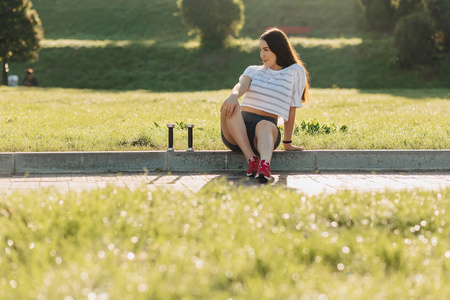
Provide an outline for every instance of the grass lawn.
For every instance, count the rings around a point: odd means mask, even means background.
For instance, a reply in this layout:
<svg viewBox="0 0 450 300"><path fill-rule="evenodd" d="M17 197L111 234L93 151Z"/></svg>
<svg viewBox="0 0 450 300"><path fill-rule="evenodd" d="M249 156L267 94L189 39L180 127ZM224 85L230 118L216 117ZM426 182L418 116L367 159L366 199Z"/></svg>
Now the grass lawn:
<svg viewBox="0 0 450 300"><path fill-rule="evenodd" d="M195 92L159 93L144 91L115 92L111 91L41 88L11 88L1 87L0 92L0 152L26 151L98 151L129 150L165 150L167 146L167 123L178 123L174 134L176 150L184 150L187 146L187 131L185 124L194 123L194 147L198 150L225 150L220 135L219 107L231 90ZM450 149L450 89L384 90L329 89L312 89L310 103L297 111L296 128L293 142L310 150L319 149ZM338 130L345 125L346 131Z"/></svg>
<svg viewBox="0 0 450 300"><path fill-rule="evenodd" d="M17 74L22 81L26 69L32 67L41 87L127 91L138 90L150 90L156 92L178 92L227 89L232 87L247 66L261 64L258 49L258 39L239 38L232 47L226 50L206 51L199 49L199 42L195 40L183 41L172 39L160 41L153 39L138 40L126 39L122 40L102 39L95 40L62 38L42 41L42 49L36 62L21 62L11 63L11 74ZM393 39L347 38L311 38L291 37L292 42L304 61L311 75L313 88L345 88L368 89L405 88L438 88L447 87L450 80L450 61L443 61L440 68L434 72L426 69L401 70L395 66L391 43Z"/></svg>
<svg viewBox="0 0 450 300"><path fill-rule="evenodd" d="M208 184L197 195L139 190L132 193L124 189L109 188L90 192L59 194L48 190L0 196L0 299L267 299L450 299L450 288L447 282L450 275L450 251L449 232L450 189L434 192L414 191L354 194L346 191L336 195L305 196L295 191L267 186L260 188L236 187L224 181Z"/></svg>
<svg viewBox="0 0 450 300"><path fill-rule="evenodd" d="M188 34L189 30L183 23L176 4L178 0L94 0L36 0L32 3L39 13L45 30L45 38L42 42L38 60L34 62L10 62L10 74L18 75L22 82L26 69L33 68L40 86L62 88L118 90L122 91L143 89L161 92L177 92L227 89L233 86L238 77L249 64L261 64L258 51L259 37L265 28L275 26L310 26L312 30L306 37L290 36L292 42L304 61L312 77L314 88L329 88L333 87L363 89L406 88L447 88L450 81L450 59L443 59L439 64L439 68L418 68L411 70L402 70L397 67L392 34L382 37L364 30L366 26L361 8L355 0L330 1L326 0L279 0L275 1L245 0L245 24L240 35L229 49L204 51L199 48L198 36Z"/></svg>

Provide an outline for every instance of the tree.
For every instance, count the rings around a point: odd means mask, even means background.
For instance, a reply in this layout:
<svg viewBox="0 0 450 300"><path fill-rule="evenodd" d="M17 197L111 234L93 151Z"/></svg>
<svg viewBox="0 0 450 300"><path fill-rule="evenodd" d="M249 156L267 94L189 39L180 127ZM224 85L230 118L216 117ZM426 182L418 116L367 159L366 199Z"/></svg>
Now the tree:
<svg viewBox="0 0 450 300"><path fill-rule="evenodd" d="M434 25L438 31L436 34L436 38L441 47L446 51L450 52L450 0L426 0L426 8L428 13L431 17Z"/></svg>
<svg viewBox="0 0 450 300"><path fill-rule="evenodd" d="M231 35L238 35L244 23L244 6L241 0L179 0L178 5L185 23L200 35L202 47L220 48L225 47Z"/></svg>
<svg viewBox="0 0 450 300"><path fill-rule="evenodd" d="M366 22L370 30L377 32L391 32L393 27L395 24L394 19L395 11L395 7L392 5L391 0L360 0L359 2L363 11L365 15Z"/></svg>
<svg viewBox="0 0 450 300"><path fill-rule="evenodd" d="M400 19L397 23L394 34L394 46L396 50L396 56L401 67L408 68L418 65L426 66L427 65L433 65L437 59L436 54L436 47L433 39L433 35L435 31L429 16L423 13L418 13L406 16Z"/></svg>
<svg viewBox="0 0 450 300"><path fill-rule="evenodd" d="M391 33L399 19L405 16L415 13L419 13L424 11L423 2L425 0L358 0L363 12L365 15L366 22L370 30L376 32Z"/></svg>
<svg viewBox="0 0 450 300"><path fill-rule="evenodd" d="M409 15L424 12L424 9L423 0L396 0L396 6L394 26L402 17Z"/></svg>
<svg viewBox="0 0 450 300"><path fill-rule="evenodd" d="M0 4L0 61L2 61L2 84L7 85L7 71L9 62L18 61L26 61L36 59L40 48L39 42L43 35L42 25L37 12L32 7L32 2L28 0L2 0Z"/></svg>

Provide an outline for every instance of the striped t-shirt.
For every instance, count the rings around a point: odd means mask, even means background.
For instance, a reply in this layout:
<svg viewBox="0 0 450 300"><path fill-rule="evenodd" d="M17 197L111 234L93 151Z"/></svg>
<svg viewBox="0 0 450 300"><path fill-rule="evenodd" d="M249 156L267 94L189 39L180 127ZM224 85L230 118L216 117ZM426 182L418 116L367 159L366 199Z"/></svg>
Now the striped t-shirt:
<svg viewBox="0 0 450 300"><path fill-rule="evenodd" d="M296 63L281 70L273 70L264 66L249 66L241 76L247 75L252 79L249 88L245 94L240 106L247 106L277 115L287 121L289 116L289 111L291 106L298 107L302 107L301 100L305 88L306 80L306 75L303 67Z"/></svg>

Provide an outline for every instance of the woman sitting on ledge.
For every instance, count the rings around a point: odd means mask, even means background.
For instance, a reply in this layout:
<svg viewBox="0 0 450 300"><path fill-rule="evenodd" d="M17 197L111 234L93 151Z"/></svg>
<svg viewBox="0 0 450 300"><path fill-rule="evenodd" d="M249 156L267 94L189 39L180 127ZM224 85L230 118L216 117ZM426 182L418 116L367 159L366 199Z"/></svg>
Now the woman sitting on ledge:
<svg viewBox="0 0 450 300"><path fill-rule="evenodd" d="M258 180L265 182L271 178L270 171L270 163L274 149L279 146L281 139L281 134L277 126L278 117L284 119L284 131L283 146L286 151L300 151L305 149L292 145L292 139L295 122L296 108L301 107L303 103L308 102L309 92L309 75L297 52L290 43L286 35L280 29L274 28L266 31L260 36L259 50L263 65L257 66L250 66L246 69L233 89L231 95L225 100L220 109L221 115L221 133L224 144L232 151L242 151L248 163L247 176L255 176ZM240 105L238 99L245 94ZM259 153L260 159L255 155Z"/></svg>

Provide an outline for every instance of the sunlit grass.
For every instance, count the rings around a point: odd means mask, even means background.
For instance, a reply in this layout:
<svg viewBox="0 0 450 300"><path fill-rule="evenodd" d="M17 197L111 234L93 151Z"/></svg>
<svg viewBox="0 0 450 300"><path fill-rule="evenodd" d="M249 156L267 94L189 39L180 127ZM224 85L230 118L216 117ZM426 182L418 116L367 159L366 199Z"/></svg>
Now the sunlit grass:
<svg viewBox="0 0 450 300"><path fill-rule="evenodd" d="M54 151L165 150L167 146L167 123L177 123L174 134L176 150L187 149L187 131L184 124L194 123L194 147L198 150L227 150L220 139L220 128L219 107L229 94L229 90L202 92L168 93L155 93L147 91L116 92L68 89L16 88L2 88L0 95L0 151ZM310 103L297 111L296 128L293 142L310 150L319 149L450 149L450 93L447 89L366 91L339 89L312 89ZM320 131L314 133L303 131L300 126L303 121L307 123L315 121L328 126L334 124L338 129L344 125L349 129L345 132L338 130L327 133Z"/></svg>
<svg viewBox="0 0 450 300"><path fill-rule="evenodd" d="M147 46L151 46L156 43L155 40L150 39L150 40L141 41L141 40L137 41L127 40L120 41L114 40L90 40L68 39L57 39L55 40L43 39L40 44L42 48L61 48L66 47L77 48L82 47L91 48L120 47L127 47L133 44L137 43L141 45Z"/></svg>
<svg viewBox="0 0 450 300"><path fill-rule="evenodd" d="M305 48L318 47L337 49L350 46L357 46L363 43L362 38L322 38L300 37L290 37L289 39L294 46L300 46ZM239 46L242 51L246 51L248 52L257 50L258 44L258 40L253 39L249 38L243 38L235 40L235 44Z"/></svg>
<svg viewBox="0 0 450 300"><path fill-rule="evenodd" d="M132 193L124 189L110 188L90 192L61 194L45 191L0 196L0 298L7 299L325 299L448 299L450 295L447 279L450 275L450 252L449 231L450 189L437 192L413 191L354 194L346 191L332 196L321 195L309 197L284 188L263 187L259 188L237 187L221 181L208 184L197 195L139 190Z"/></svg>
<svg viewBox="0 0 450 300"><path fill-rule="evenodd" d="M332 39L316 38L299 37L295 38L290 38L291 42L295 45L299 45L306 48L311 47L325 47L330 48L337 49L349 46L356 46L362 44L363 41L362 38L336 38Z"/></svg>
<svg viewBox="0 0 450 300"><path fill-rule="evenodd" d="M134 40L94 40L72 39L45 39L41 41L41 48L61 48L65 47L78 48L82 47L91 48L120 47L128 47L132 45L164 47L182 47L186 49L194 49L199 48L200 44L198 37L190 40L181 42L172 40L162 41L157 41L154 39L142 40L138 39ZM305 48L318 47L337 49L349 46L357 46L363 43L361 38L318 38L296 37L291 37L290 40L294 46L300 46ZM241 38L233 40L232 44L238 46L243 51L249 52L257 50L258 40L249 38Z"/></svg>
<svg viewBox="0 0 450 300"><path fill-rule="evenodd" d="M186 49L197 49L200 45L200 41L196 38L183 42L169 40L165 41L156 41L155 39L141 40L138 39L134 40L94 40L72 39L45 39L41 41L41 48L59 48L68 47L77 48L81 47L92 48L117 47L128 47L132 45L150 46L171 47L182 47ZM337 49L349 46L356 46L362 43L362 38L318 38L296 37L291 37L290 39L293 45L306 48L315 47L321 47ZM249 38L242 38L233 40L233 45L239 46L242 50L248 52L257 50L258 40Z"/></svg>

